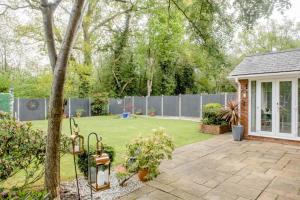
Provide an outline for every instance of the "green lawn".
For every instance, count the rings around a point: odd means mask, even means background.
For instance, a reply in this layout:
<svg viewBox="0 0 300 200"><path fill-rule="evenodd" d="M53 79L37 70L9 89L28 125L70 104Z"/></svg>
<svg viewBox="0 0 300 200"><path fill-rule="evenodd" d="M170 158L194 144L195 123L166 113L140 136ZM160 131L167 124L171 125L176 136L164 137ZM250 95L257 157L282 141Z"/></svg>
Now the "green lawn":
<svg viewBox="0 0 300 200"><path fill-rule="evenodd" d="M96 117L76 118L77 123L79 124L80 132L85 138L85 144L87 144L87 137L90 132L97 132L103 139L103 143L113 146L116 151L116 159L114 164L120 163L124 158L124 153L126 149L126 145L134 138L140 135L145 136L151 134L151 130L157 128L161 127L165 128L167 133L172 137L176 146L177 147L203 140L213 137L211 135L199 133L198 129L199 123L191 121L150 118L141 117L128 119L121 119L116 116L102 116L100 117ZM63 157L61 161L61 174L62 180L69 180L74 179L74 169L72 156L69 154ZM47 129L47 121L43 120L44 121L33 121L33 127L45 130ZM63 134L70 135L69 128L69 122L67 118L63 122ZM14 177L9 181L9 185L13 185L20 180L21 177ZM95 141L93 136L93 141Z"/></svg>

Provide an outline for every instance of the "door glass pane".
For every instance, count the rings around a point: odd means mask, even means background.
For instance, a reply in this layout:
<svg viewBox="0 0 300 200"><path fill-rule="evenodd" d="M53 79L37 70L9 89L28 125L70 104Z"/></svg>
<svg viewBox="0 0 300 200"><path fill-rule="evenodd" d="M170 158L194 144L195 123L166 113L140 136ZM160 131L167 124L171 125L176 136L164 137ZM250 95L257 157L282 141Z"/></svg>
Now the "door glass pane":
<svg viewBox="0 0 300 200"><path fill-rule="evenodd" d="M300 137L300 108L299 110L300 106L300 79L298 79L298 137Z"/></svg>
<svg viewBox="0 0 300 200"><path fill-rule="evenodd" d="M261 130L271 132L272 130L272 82L265 82L261 83Z"/></svg>
<svg viewBox="0 0 300 200"><path fill-rule="evenodd" d="M291 129L292 109L292 82L290 81L282 81L278 84L280 84L280 95L279 102L280 126L279 128L281 133L291 133Z"/></svg>
<svg viewBox="0 0 300 200"><path fill-rule="evenodd" d="M256 132L256 81L251 81L251 132Z"/></svg>

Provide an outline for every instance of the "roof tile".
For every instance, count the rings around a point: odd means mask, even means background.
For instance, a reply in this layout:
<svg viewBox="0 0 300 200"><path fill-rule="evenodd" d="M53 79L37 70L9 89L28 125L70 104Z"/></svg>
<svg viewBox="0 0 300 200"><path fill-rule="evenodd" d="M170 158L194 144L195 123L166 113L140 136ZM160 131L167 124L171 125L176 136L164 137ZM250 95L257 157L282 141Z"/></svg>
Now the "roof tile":
<svg viewBox="0 0 300 200"><path fill-rule="evenodd" d="M300 71L300 48L296 49L293 49L284 51L276 52L272 52L260 54L257 54L245 57L243 61L238 65L236 67L230 74L230 76L252 75L256 74L273 73L285 72L296 71Z"/></svg>

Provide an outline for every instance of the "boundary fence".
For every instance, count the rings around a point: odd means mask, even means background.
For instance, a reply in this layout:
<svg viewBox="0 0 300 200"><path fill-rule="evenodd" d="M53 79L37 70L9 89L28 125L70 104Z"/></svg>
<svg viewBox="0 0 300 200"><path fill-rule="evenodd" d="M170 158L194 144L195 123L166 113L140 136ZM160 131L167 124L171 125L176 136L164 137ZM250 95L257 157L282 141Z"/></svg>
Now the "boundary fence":
<svg viewBox="0 0 300 200"><path fill-rule="evenodd" d="M236 99L236 93L223 93L221 94L204 94L190 95L168 96L152 96L146 97L138 96L126 97L119 99L111 98L108 103L107 110L109 114L120 114L124 112L128 112L142 115L146 115L154 112L156 116L186 117L202 117L203 106L209 103L219 103L226 106L226 102ZM13 98L12 94L10 105L10 111L16 119L21 121L42 120L47 120L49 99L45 98ZM82 99L76 98L69 98L66 105L64 107L64 113L65 117L76 116L76 112L80 109L82 112L82 117L91 116L91 99L89 98Z"/></svg>
<svg viewBox="0 0 300 200"><path fill-rule="evenodd" d="M121 99L109 99L108 112L112 114L120 114L124 112L128 112L136 114L146 115L154 111L156 116L164 116L187 117L202 117L203 106L209 103L219 103L224 106L226 106L227 102L231 100L236 100L236 93L224 93L220 94L208 94L190 95L168 96L157 96L141 97L139 96L125 97Z"/></svg>
<svg viewBox="0 0 300 200"><path fill-rule="evenodd" d="M48 111L49 99L45 98L14 98L13 107L13 114L15 118L21 121L42 120L43 120L47 119ZM91 104L90 99L69 98L66 103L64 107L64 113L65 117L67 117L76 116L76 112L80 110L81 114L82 117L91 116Z"/></svg>

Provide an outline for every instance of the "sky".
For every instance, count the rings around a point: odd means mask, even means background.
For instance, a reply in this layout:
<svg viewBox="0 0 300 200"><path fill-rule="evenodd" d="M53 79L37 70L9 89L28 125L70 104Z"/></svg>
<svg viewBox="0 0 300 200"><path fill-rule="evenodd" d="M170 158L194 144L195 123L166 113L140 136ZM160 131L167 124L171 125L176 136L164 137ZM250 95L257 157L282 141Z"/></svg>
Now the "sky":
<svg viewBox="0 0 300 200"><path fill-rule="evenodd" d="M20 51L18 56L15 56L15 52L13 57L17 57L16 58L12 58L10 59L15 60L15 65L21 66L25 66L27 61L36 60L40 61L39 62L39 66L42 62L44 66L45 65L48 65L48 58L45 54L41 55L39 54L40 50L40 48L33 48L29 45L27 48L19 48L22 49L31 49L29 54L23 51ZM283 22L285 18L292 20L296 22L300 22L300 0L290 0L291 4L292 4L291 8L286 11L283 15L279 12L275 10L270 18L279 21ZM23 17L19 17L25 22L31 18L26 19L27 13L24 13L24 10L19 14ZM263 20L259 20L259 22L265 22L266 19L261 19ZM0 37L1 35L1 29L0 31ZM39 55L37 60L37 55Z"/></svg>
<svg viewBox="0 0 300 200"><path fill-rule="evenodd" d="M283 15L279 12L275 11L271 17L272 19L276 19L282 21L286 16L289 19L296 20L294 21L300 22L300 0L290 0L290 1L292 5L292 6L288 11L283 14L285 15Z"/></svg>

